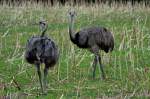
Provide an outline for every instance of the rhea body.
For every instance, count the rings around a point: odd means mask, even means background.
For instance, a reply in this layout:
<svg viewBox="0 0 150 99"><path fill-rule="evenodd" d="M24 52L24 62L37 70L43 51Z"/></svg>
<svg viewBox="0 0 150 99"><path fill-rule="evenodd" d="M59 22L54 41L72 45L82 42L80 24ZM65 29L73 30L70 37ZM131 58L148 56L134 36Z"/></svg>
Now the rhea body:
<svg viewBox="0 0 150 99"><path fill-rule="evenodd" d="M28 63L33 64L36 66L38 75L39 77L39 79L41 87L43 93L45 89L47 84L47 78L48 70L49 68L54 66L57 63L59 55L58 48L54 41L46 36L45 37L45 33L46 31L48 26L47 25L45 21L40 21L39 23L42 34L39 36L34 36L29 39L26 45L25 58ZM40 66L42 63L45 64L44 71L44 77L42 80L41 69L40 71Z"/></svg>
<svg viewBox="0 0 150 99"><path fill-rule="evenodd" d="M74 25L75 11L70 11L69 14L70 18L69 16L69 33L71 41L80 48L87 49L89 49L95 56L92 66L93 68L93 79L95 76L96 67L97 63L99 63L100 69L102 73L102 79L106 78L105 77L105 75L101 61L101 57L99 53L99 50L104 50L107 54L110 51L112 51L114 47L114 39L112 33L110 31L103 27L92 27L86 28L81 30L76 33L74 31Z"/></svg>

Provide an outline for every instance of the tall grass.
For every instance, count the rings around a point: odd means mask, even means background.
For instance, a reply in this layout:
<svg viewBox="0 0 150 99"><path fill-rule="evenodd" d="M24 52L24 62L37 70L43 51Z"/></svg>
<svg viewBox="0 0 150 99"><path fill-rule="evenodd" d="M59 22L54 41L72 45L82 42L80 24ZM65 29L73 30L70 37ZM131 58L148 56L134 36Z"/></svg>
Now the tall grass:
<svg viewBox="0 0 150 99"><path fill-rule="evenodd" d="M77 15L75 23L75 27L76 31L82 28L96 25L106 27L111 30L114 36L115 40L115 48L113 52L107 54L101 51L102 59L107 77L106 76L106 80L100 80L99 75L100 72L97 65L96 79L92 80L92 69L91 65L94 57L89 51L80 49L71 43L68 33L68 10L71 6L61 6L45 7L35 4L26 6L24 5L17 7L10 7L6 5L1 5L0 8L0 57L0 88L3 90L0 90L0 97L24 98L35 98L33 97L42 98L47 98L49 97L65 99L66 98L91 98L89 99L98 98L120 98L143 97L149 97L150 85L150 63L149 59L150 55L150 35L149 30L150 24L150 8L140 5L132 7L129 5L125 6L121 5L116 5L114 4L111 8L107 5L98 5L86 7L87 6L76 6L73 8L77 11ZM50 38L54 40L59 47L60 55L59 62L53 69L49 71L48 80L48 96L39 96L40 89L38 79L36 72L35 67L25 62L24 57L25 45L27 41L31 36L40 34L37 26L33 24L37 22L42 17L48 21L48 29L47 34ZM21 89L19 92L19 88Z"/></svg>

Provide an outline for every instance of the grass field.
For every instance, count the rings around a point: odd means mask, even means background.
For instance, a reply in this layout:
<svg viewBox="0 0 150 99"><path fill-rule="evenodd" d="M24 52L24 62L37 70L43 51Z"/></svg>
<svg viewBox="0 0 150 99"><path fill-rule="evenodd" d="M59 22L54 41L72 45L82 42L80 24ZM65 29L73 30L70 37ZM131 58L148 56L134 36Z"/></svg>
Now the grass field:
<svg viewBox="0 0 150 99"><path fill-rule="evenodd" d="M12 99L31 99L35 98L42 99L89 99L101 98L108 99L106 98L120 99L137 98L141 99L150 97L150 8L141 5L137 5L133 8L129 5L125 6L121 5L120 6L114 5L111 8L106 5L92 6L87 7L85 6L75 6L77 13L75 24L75 30L77 31L82 28L90 26L103 26L109 29L113 33L115 40L115 47L112 53L107 54L101 51L102 61L104 65L106 76L106 80L101 80L99 74L100 72L97 65L96 78L92 80L92 70L91 65L94 57L89 51L80 49L70 42L68 31L68 17L67 13L70 6L64 6L44 7L40 5L33 4L33 5L24 6L20 7L9 7L6 5L1 5L0 8L0 98L9 97ZM60 55L59 62L53 69L49 70L48 81L48 95L39 95L40 91L40 87L35 67L27 63L24 59L24 55L25 47L27 40L33 35L40 35L39 28L36 24L35 26L34 23L38 22L41 17L42 17L48 21L48 28L47 35L54 40L59 47ZM19 92L18 87L22 88Z"/></svg>

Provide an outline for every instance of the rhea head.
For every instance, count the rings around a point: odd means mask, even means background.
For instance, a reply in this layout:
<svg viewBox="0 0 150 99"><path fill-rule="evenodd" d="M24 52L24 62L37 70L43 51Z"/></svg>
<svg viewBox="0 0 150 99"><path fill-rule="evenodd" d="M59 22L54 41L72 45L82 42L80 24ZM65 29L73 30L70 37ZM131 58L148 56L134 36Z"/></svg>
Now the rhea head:
<svg viewBox="0 0 150 99"><path fill-rule="evenodd" d="M46 31L48 27L48 26L45 20L40 20L39 23L40 29L42 33Z"/></svg>
<svg viewBox="0 0 150 99"><path fill-rule="evenodd" d="M74 18L76 15L76 14L75 10L71 9L70 8L69 13L70 18Z"/></svg>

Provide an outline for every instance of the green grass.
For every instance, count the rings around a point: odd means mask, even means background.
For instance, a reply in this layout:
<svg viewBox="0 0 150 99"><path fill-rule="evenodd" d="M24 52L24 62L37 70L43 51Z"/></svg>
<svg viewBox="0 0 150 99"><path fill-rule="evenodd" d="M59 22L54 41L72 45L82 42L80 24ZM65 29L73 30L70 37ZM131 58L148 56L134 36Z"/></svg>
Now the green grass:
<svg viewBox="0 0 150 99"><path fill-rule="evenodd" d="M36 98L40 99L42 98L47 99L51 98L52 99L58 98L63 99L72 99L76 98L83 99L106 98L130 98L137 99L146 98L150 97L150 31L150 8L139 6L132 9L128 6L114 6L110 8L106 5L94 6L87 7L83 6L79 7L76 6L77 15L75 23L75 27L76 31L82 28L96 25L106 27L113 32L115 39L115 47L113 52L107 54L101 51L102 61L104 65L105 71L107 77L106 80L99 80L99 74L100 72L97 65L96 79L92 80L92 75L91 66L93 58L94 57L89 51L80 49L70 42L68 31L68 17L67 13L70 6L58 7L59 6L51 7L45 7L38 5L31 5L27 7L24 6L20 7L9 7L5 5L0 7L0 74L0 97L10 96L14 99L18 97L22 99L27 98L31 99ZM39 21L40 17L42 17L48 21L48 28L47 35L54 40L59 47L60 55L59 62L53 69L49 70L48 81L48 95L39 95L40 91L40 87L37 74L34 66L27 63L24 59L24 55L25 47L27 40L33 35L40 35L39 31L38 26L33 24ZM15 83L16 81L21 90L19 91Z"/></svg>

